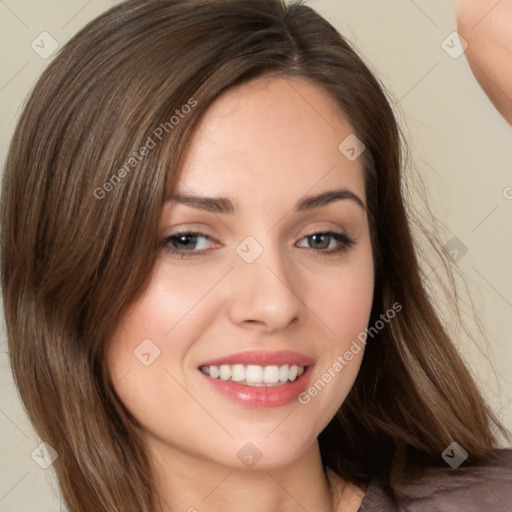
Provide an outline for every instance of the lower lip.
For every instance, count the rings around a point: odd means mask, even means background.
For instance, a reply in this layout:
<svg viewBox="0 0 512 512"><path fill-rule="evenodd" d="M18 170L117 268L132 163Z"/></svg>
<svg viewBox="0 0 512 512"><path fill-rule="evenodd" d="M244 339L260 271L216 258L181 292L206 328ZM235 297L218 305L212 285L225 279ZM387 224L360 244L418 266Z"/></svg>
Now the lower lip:
<svg viewBox="0 0 512 512"><path fill-rule="evenodd" d="M259 387L243 385L237 382L211 378L200 370L201 374L218 393L230 399L236 403L252 407L264 407L269 408L283 406L297 399L298 395L303 392L307 388L313 366L308 366L301 377L292 382L275 386L265 386Z"/></svg>

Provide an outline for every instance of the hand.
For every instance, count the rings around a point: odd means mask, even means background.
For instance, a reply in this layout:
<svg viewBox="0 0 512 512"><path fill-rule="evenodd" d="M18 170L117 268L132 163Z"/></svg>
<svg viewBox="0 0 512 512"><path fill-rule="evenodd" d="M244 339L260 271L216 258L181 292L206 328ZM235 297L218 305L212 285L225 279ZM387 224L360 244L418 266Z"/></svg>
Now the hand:
<svg viewBox="0 0 512 512"><path fill-rule="evenodd" d="M456 5L457 31L469 43L465 54L473 74L480 85L493 104L508 123L512 125L512 0L458 0Z"/></svg>

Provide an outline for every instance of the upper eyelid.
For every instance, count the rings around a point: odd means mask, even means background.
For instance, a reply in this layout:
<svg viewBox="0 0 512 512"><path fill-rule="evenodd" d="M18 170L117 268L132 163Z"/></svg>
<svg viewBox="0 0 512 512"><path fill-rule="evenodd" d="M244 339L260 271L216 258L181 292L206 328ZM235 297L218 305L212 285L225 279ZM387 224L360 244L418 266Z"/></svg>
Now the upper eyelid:
<svg viewBox="0 0 512 512"><path fill-rule="evenodd" d="M169 234L162 237L164 239L166 239L182 235L192 235L203 236L215 241L215 237L206 233L205 232L193 229L184 229ZM333 228L322 228L309 231L300 238L302 238L313 235L318 234L334 233L348 236L344 229L340 231Z"/></svg>
<svg viewBox="0 0 512 512"><path fill-rule="evenodd" d="M351 236L347 234L344 230L338 231L331 228L327 228L325 229L318 229L308 232L300 237L299 240L303 240L305 238L319 234L341 235L347 238L347 245L351 245L355 243L355 239ZM206 233L191 229L185 230L175 232L163 237L162 241L165 242L172 238L188 235L199 236L207 238L215 243L219 243L215 238L211 236ZM183 250L180 252L196 253L200 253L209 249L204 249L200 250Z"/></svg>

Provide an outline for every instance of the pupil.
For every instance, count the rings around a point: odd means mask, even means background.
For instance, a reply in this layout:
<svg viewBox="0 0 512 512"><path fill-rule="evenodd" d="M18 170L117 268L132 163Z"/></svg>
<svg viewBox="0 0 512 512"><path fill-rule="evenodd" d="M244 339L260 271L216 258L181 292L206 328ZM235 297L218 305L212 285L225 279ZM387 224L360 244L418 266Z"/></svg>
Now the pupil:
<svg viewBox="0 0 512 512"><path fill-rule="evenodd" d="M315 244L324 246L325 244L325 239L323 245L321 240L318 240L322 238L327 236L322 234L318 235L317 233L317 235L313 235L313 239Z"/></svg>
<svg viewBox="0 0 512 512"><path fill-rule="evenodd" d="M187 246L191 245L191 241L193 237L193 235L181 235L179 238L179 243L183 243L181 244Z"/></svg>

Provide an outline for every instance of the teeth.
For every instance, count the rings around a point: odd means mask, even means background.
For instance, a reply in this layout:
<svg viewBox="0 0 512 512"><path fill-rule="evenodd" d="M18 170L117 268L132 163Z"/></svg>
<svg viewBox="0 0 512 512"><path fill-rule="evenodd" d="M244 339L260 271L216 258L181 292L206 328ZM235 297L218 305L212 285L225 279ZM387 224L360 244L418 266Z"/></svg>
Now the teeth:
<svg viewBox="0 0 512 512"><path fill-rule="evenodd" d="M262 381L266 383L275 383L279 382L279 378L280 368L277 366L266 366L263 370L263 377Z"/></svg>
<svg viewBox="0 0 512 512"><path fill-rule="evenodd" d="M220 368L220 379L224 380L228 380L231 376L231 367L228 365L221 365Z"/></svg>
<svg viewBox="0 0 512 512"><path fill-rule="evenodd" d="M281 382L285 382L288 380L289 370L289 365L284 365L279 368L279 379Z"/></svg>
<svg viewBox="0 0 512 512"><path fill-rule="evenodd" d="M199 369L212 378L223 380L225 381L230 380L251 386L281 385L289 381L293 381L303 375L306 367L294 365L284 365L280 366L274 365L268 366L233 364L235 365L204 366Z"/></svg>
<svg viewBox="0 0 512 512"><path fill-rule="evenodd" d="M246 371L243 365L239 364L235 364L237 365L232 365L231 370L231 379L234 381L243 381L246 377Z"/></svg>
<svg viewBox="0 0 512 512"><path fill-rule="evenodd" d="M250 385L255 384L263 383L263 379L264 369L262 366L254 365L248 365L245 371L245 377L246 383Z"/></svg>

